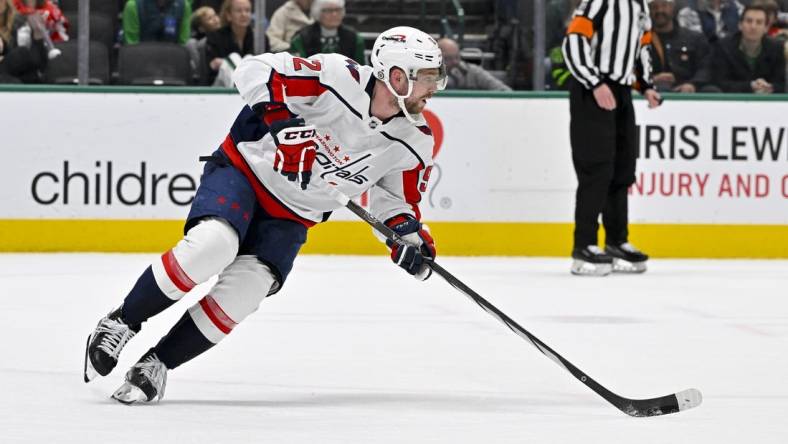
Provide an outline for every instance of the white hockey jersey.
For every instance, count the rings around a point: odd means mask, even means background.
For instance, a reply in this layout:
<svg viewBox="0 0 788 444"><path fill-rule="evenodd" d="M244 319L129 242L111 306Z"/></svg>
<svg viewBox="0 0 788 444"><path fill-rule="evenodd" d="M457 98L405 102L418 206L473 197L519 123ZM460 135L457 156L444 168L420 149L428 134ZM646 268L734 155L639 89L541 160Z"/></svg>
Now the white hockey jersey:
<svg viewBox="0 0 788 444"><path fill-rule="evenodd" d="M369 189L370 212L383 221L398 214L409 214L420 220L421 216L418 205L426 188L432 166L433 136L421 115L414 126L401 114L384 121L370 115L371 97L375 81L371 67L359 65L347 57L336 54L319 54L306 59L281 53L261 55L244 59L233 75L234 82L248 106L242 111L222 146L223 151L235 166L243 172L254 188L259 202L273 216L299 221L307 226L326 220L331 211L341 206L322 188L328 183L353 199ZM291 113L316 126L318 146L313 170L313 178L306 190L272 169L276 147L264 124L250 108L261 103L284 103Z"/></svg>

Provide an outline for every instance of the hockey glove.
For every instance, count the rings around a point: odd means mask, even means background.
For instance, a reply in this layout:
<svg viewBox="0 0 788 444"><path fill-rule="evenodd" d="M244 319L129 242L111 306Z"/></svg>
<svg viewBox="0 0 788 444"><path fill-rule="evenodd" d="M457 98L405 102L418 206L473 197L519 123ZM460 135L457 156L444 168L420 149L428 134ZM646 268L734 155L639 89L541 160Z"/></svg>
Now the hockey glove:
<svg viewBox="0 0 788 444"><path fill-rule="evenodd" d="M315 141L316 130L313 125L306 125L303 118L292 118L272 122L269 128L277 148L275 155L273 167L275 171L279 171L291 181L299 181L302 189L306 189L311 177L313 164L315 159L317 145Z"/></svg>
<svg viewBox="0 0 788 444"><path fill-rule="evenodd" d="M386 221L386 225L399 235L401 240L397 242L387 241L387 245L391 248L391 260L417 279L422 281L428 279L433 271L428 265L428 261L435 258L436 252L434 241L429 232L428 228L410 215L398 215Z"/></svg>

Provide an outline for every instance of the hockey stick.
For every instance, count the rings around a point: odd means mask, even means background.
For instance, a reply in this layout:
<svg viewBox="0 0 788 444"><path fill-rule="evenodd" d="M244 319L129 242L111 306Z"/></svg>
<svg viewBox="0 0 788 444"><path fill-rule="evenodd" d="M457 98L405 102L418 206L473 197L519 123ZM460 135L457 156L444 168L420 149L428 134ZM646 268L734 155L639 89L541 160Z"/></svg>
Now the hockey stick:
<svg viewBox="0 0 788 444"><path fill-rule="evenodd" d="M621 411L631 416L638 417L647 417L668 414L686 410L698 406L702 401L702 396L699 390L692 388L661 397L646 399L631 399L620 396L612 392L583 372L505 314L438 264L433 259L427 263L433 271L495 318L501 322L519 336L533 344L540 351L549 358L568 371L577 379ZM401 242L399 236L387 226L360 206L331 186L325 186L326 190L340 203L371 226L390 241L395 242Z"/></svg>

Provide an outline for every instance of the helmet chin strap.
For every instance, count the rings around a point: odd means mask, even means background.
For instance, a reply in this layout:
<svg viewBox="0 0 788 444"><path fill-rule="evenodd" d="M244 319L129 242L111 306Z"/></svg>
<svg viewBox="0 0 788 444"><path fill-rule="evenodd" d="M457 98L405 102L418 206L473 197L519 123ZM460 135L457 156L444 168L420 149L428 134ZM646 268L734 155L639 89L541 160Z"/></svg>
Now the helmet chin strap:
<svg viewBox="0 0 788 444"><path fill-rule="evenodd" d="M405 104L405 100L412 95L413 89L413 83L406 75L406 80L408 83L408 91L406 95L401 95L396 92L390 82L390 79L386 78L384 81L384 83L388 89L397 100L398 105L408 121L414 124L418 123L408 111Z"/></svg>
<svg viewBox="0 0 788 444"><path fill-rule="evenodd" d="M400 108L408 121L409 121L413 124L414 124L418 123L416 121L406 108L404 101L406 99L399 97L398 96L397 101L398 103Z"/></svg>

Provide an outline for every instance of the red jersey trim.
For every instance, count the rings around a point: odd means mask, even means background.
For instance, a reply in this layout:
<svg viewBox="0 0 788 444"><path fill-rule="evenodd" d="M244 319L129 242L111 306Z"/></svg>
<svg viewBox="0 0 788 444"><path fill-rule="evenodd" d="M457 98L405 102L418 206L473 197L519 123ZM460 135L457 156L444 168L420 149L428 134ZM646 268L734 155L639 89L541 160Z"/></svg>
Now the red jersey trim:
<svg viewBox="0 0 788 444"><path fill-rule="evenodd" d="M298 215L292 210L279 201L276 197L267 190L250 168L237 148L230 135L228 135L222 145L222 150L234 167L241 171L251 185L257 198L258 202L268 214L276 218L291 220L300 223L308 228L316 225L316 222L304 218Z"/></svg>
<svg viewBox="0 0 788 444"><path fill-rule="evenodd" d="M319 77L307 77L285 76L273 70L269 85L269 91L271 95L271 102L285 103L285 97L316 97L328 90L320 83Z"/></svg>
<svg viewBox="0 0 788 444"><path fill-rule="evenodd" d="M421 194L419 190L420 177L420 173L423 169L422 164L417 167L408 171L403 171L402 175L403 187L403 193L406 201L411 207L417 220L421 221L421 215L418 204L421 200Z"/></svg>

